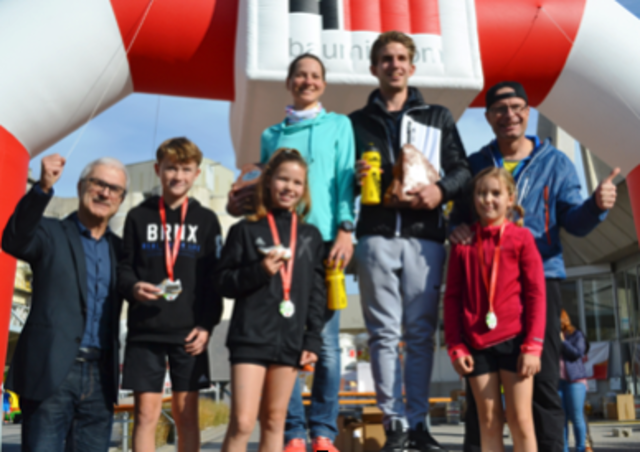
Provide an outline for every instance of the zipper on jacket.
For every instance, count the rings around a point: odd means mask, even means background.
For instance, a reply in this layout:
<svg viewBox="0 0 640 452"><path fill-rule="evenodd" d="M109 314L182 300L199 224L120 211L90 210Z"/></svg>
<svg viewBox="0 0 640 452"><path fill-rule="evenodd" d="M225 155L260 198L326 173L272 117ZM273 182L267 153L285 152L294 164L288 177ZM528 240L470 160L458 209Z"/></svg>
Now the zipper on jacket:
<svg viewBox="0 0 640 452"><path fill-rule="evenodd" d="M387 140L387 146L392 166L395 165L395 157L393 147L393 143L391 142L391 138L385 121L381 121L384 129ZM398 237L401 235L401 230L402 224L400 212L396 209L396 221L395 236Z"/></svg>
<svg viewBox="0 0 640 452"><path fill-rule="evenodd" d="M547 237L548 246L552 244L549 229L550 219L549 202L549 186L545 185L544 190L544 194L545 216L545 233Z"/></svg>
<svg viewBox="0 0 640 452"><path fill-rule="evenodd" d="M518 202L518 204L522 206L522 202L524 198L526 192L528 188L529 182L529 178L527 178L524 183L522 188L523 189L519 191Z"/></svg>

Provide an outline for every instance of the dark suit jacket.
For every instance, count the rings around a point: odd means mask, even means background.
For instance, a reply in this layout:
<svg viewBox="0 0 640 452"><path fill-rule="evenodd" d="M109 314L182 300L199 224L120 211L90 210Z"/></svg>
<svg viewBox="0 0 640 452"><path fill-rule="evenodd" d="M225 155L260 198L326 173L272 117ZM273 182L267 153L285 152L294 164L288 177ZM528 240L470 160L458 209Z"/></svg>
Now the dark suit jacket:
<svg viewBox="0 0 640 452"><path fill-rule="evenodd" d="M33 270L32 297L30 313L19 339L5 385L24 398L39 401L45 399L54 393L67 376L75 360L85 328L87 285L85 255L77 225L71 216L63 220L43 218L43 213L50 199L31 190L22 198L8 222L2 237L2 249L9 254L30 264ZM116 266L122 254L121 240L109 232L111 272L110 294L106 302L112 303L111 334L111 348L105 360L106 370L109 380L105 386L112 392L113 401L117 403L119 362L118 358L119 340L119 323L122 301L116 290Z"/></svg>

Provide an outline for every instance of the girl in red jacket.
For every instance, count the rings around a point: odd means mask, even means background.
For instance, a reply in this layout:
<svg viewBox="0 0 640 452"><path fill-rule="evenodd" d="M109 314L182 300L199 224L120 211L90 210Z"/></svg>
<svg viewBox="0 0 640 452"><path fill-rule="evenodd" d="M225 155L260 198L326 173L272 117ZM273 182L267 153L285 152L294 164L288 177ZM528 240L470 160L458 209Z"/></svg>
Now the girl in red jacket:
<svg viewBox="0 0 640 452"><path fill-rule="evenodd" d="M514 452L536 452L537 448L532 415L533 376L539 372L545 327L546 300L543 264L531 231L522 227L522 219L516 224L510 221L515 210L521 219L524 212L516 203L516 188L513 177L504 168L486 168L475 177L473 194L474 204L479 220L475 225L475 235L470 245L454 244L451 250L444 303L445 337L449 354L456 372L467 378L477 404L483 451L503 451L502 432L504 417L501 400L500 384L504 387L507 421L513 438Z"/></svg>

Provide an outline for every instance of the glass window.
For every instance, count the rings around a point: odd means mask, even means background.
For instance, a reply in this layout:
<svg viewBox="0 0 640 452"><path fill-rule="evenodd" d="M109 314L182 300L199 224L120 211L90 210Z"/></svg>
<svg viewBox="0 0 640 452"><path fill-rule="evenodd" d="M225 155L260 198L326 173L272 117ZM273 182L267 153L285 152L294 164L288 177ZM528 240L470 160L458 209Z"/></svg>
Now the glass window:
<svg viewBox="0 0 640 452"><path fill-rule="evenodd" d="M627 280L629 291L630 310L632 330L632 334L636 336L640 334L640 293L638 285L639 283L639 277L640 266L627 270Z"/></svg>
<svg viewBox="0 0 640 452"><path fill-rule="evenodd" d="M560 285L562 308L566 311L570 318L573 325L581 329L580 321L579 306L578 300L577 281L563 281Z"/></svg>
<svg viewBox="0 0 640 452"><path fill-rule="evenodd" d="M627 339L631 337L630 310L630 293L628 281L627 272L619 272L615 274L616 284L616 290L618 306L618 314L620 333L620 339Z"/></svg>
<svg viewBox="0 0 640 452"><path fill-rule="evenodd" d="M582 279L587 330L587 336L590 341L599 341L616 340L615 318L612 285L612 280L610 275L603 276Z"/></svg>
<svg viewBox="0 0 640 452"><path fill-rule="evenodd" d="M627 343L629 348L629 352L631 356L631 363L632 383L631 387L632 393L636 395L640 394L640 341L633 341ZM625 374L628 374L626 367L625 369Z"/></svg>

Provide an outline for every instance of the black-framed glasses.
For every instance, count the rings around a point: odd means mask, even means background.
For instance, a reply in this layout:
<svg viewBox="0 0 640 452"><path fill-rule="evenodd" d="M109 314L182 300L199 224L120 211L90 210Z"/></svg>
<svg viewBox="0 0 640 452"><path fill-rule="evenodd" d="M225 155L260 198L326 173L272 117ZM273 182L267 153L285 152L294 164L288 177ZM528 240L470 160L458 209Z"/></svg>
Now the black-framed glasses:
<svg viewBox="0 0 640 452"><path fill-rule="evenodd" d="M520 114L527 108L528 104L520 104L518 105L504 105L492 107L489 110L490 113L497 116L502 116L507 115L510 109L516 115Z"/></svg>
<svg viewBox="0 0 640 452"><path fill-rule="evenodd" d="M85 179L90 185L92 187L97 189L102 192L107 188L110 196L115 197L123 197L126 193L126 188L116 185L110 184L100 179L94 177L90 177Z"/></svg>

